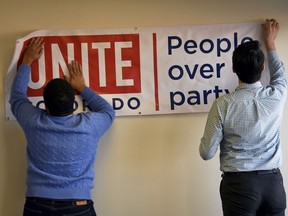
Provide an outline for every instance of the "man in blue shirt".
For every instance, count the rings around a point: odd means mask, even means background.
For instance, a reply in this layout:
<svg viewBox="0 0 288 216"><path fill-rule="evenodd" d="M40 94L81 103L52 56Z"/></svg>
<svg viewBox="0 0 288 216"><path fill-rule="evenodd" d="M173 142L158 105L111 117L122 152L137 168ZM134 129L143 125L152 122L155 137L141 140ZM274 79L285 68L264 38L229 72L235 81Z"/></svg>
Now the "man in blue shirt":
<svg viewBox="0 0 288 216"><path fill-rule="evenodd" d="M282 156L280 142L280 130L282 115L287 94L287 81L285 77L285 69L276 52L275 40L277 36L279 28L279 23L274 19L267 20L263 25L263 34L264 44L267 51L268 64L270 75L270 82L268 86L263 87L260 82L261 74L264 68L264 55L261 49L258 41L247 42L238 46L233 53L232 61L233 65L233 70L239 78L239 85L234 92L221 97L215 100L210 110L204 132L199 149L201 157L205 160L211 159L216 153L219 146L220 148L220 168L223 173L220 188L220 192L224 216L262 216L266 215L273 216L284 216L286 207L286 196L282 176L279 169L282 161Z"/></svg>
<svg viewBox="0 0 288 216"><path fill-rule="evenodd" d="M27 180L26 201L24 209L24 216L40 215L46 216L51 215L58 216L63 215L94 216L96 215L93 204L91 192L93 187L94 171L94 164L96 157L96 150L98 141L109 128L114 120L115 113L111 105L96 93L86 86L82 72L81 66L75 61L68 65L70 79L54 79L48 82L43 93L46 109L41 109L33 105L29 100L27 96L27 90L30 77L31 65L40 58L43 52L44 42L43 38L33 38L24 52L23 59L13 82L10 99L11 109L15 117L24 131L27 142ZM76 90L87 103L92 111L83 113L73 114L74 99L74 90Z"/></svg>

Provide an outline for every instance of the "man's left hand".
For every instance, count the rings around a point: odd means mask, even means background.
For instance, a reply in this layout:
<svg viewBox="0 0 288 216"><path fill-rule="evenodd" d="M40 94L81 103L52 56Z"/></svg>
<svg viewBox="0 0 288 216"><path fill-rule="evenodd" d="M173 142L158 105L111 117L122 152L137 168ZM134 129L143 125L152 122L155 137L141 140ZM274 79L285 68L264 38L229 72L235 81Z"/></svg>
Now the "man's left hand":
<svg viewBox="0 0 288 216"><path fill-rule="evenodd" d="M44 43L43 38L32 38L32 39L24 52L23 58L21 63L29 66L36 60L40 58L43 52Z"/></svg>

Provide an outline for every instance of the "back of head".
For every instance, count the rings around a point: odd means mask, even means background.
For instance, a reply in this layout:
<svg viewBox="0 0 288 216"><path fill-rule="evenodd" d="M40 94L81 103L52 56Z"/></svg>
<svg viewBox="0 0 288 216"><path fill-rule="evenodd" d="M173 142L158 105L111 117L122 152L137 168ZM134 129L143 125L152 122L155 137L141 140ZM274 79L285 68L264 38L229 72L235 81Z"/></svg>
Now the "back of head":
<svg viewBox="0 0 288 216"><path fill-rule="evenodd" d="M57 78L48 82L48 83L44 89L43 95L46 108L51 115L56 116L64 116L69 115L73 113L73 109L75 97L74 90L70 83L63 79Z"/></svg>
<svg viewBox="0 0 288 216"><path fill-rule="evenodd" d="M260 48L260 43L257 41L249 41L251 42L246 42L240 45L234 50L232 59L234 72L236 73L239 79L240 80L245 83L251 84L256 82L260 80L262 71L263 71L264 65L264 61L265 59L263 51Z"/></svg>

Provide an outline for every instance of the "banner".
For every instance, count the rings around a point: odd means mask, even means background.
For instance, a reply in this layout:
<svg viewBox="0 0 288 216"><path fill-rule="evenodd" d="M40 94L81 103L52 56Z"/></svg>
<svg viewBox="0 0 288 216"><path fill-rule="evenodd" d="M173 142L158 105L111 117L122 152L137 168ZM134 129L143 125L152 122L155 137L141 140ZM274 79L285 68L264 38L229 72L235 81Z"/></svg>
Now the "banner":
<svg viewBox="0 0 288 216"><path fill-rule="evenodd" d="M232 53L239 44L253 40L261 40L261 23L247 23L187 26L105 29L49 30L38 30L16 41L15 52L6 77L5 88L6 104L6 119L14 119L13 115L10 110L9 99L12 82L22 57L24 49L33 37L43 37L45 42L44 51L40 59L32 64L29 86L27 93L30 100L37 106L44 108L44 103L42 95L44 87L50 79L62 77L68 74L67 64L73 60L78 61L82 66L83 72L87 86L102 96L113 106L117 116L161 114L207 112L215 99L234 90L238 84L238 80L232 69ZM75 112L87 111L86 103L77 94L75 104Z"/></svg>

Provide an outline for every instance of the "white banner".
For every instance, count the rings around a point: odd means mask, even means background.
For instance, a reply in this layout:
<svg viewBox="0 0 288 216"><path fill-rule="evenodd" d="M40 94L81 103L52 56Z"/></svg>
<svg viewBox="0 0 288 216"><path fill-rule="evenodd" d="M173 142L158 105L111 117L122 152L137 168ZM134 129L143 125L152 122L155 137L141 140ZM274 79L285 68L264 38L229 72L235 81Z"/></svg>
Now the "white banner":
<svg viewBox="0 0 288 216"><path fill-rule="evenodd" d="M44 53L38 61L33 63L29 85L27 93L30 100L37 106L44 108L44 103L42 95L43 89L49 80L68 75L67 64L72 60L76 60L81 64L87 85L106 99L114 108L117 116L159 114L207 112L215 99L222 95L235 90L238 81L236 76L232 71L232 54L235 48L241 43L252 40L261 40L261 23L247 23L169 27L135 28L105 29L49 30L42 30L36 31L17 41L14 55L8 71L5 84L6 108L6 119L14 119L13 115L10 110L9 99L11 86L25 47L33 37L43 37L45 42ZM87 107L80 97L76 95L75 112L86 111Z"/></svg>

